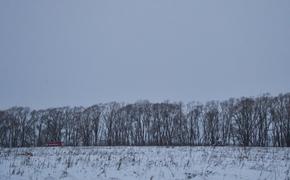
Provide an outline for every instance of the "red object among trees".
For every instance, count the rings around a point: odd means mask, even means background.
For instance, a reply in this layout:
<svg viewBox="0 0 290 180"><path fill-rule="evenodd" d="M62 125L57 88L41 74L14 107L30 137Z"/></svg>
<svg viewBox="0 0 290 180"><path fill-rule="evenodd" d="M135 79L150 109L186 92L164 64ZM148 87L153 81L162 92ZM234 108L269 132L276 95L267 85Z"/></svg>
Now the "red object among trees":
<svg viewBox="0 0 290 180"><path fill-rule="evenodd" d="M51 147L62 146L63 146L63 142L59 141L50 141L52 142L48 142L47 145Z"/></svg>

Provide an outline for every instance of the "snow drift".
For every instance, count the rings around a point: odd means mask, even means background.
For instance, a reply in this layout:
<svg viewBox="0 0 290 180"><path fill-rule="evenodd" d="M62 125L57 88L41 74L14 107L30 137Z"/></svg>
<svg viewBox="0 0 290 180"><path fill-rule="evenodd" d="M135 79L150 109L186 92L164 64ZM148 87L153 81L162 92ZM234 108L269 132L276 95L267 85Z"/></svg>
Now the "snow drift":
<svg viewBox="0 0 290 180"><path fill-rule="evenodd" d="M31 180L44 179L48 180L61 179L98 179L102 180L109 179L145 179L149 180L160 179L240 179L290 179L290 163L289 148L262 148L222 147L49 147L42 147L38 148L0 148L0 179L23 180Z"/></svg>

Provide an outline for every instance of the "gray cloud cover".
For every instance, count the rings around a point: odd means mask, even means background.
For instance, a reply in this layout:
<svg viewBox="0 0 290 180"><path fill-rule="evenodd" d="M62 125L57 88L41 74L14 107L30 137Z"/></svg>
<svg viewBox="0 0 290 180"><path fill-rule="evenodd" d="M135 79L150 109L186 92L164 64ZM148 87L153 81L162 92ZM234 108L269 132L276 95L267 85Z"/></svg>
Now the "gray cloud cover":
<svg viewBox="0 0 290 180"><path fill-rule="evenodd" d="M266 92L274 94L290 91L290 1L285 0L277 1L229 1L194 1L188 0L180 1L166 0L152 1L72 1L68 0L58 1L7 1L2 0L0 6L0 108L6 108L15 105L21 105L39 108L68 105L89 105L101 102L116 101L133 102L140 99L147 99L154 102L166 100L181 101L187 102L193 100L204 101L216 99L220 100L232 97L259 95Z"/></svg>

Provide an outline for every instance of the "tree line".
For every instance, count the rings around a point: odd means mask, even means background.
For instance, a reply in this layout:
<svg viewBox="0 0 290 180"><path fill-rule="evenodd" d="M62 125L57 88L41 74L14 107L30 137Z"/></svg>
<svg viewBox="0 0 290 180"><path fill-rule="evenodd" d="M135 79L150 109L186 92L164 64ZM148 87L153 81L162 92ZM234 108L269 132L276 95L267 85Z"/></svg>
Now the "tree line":
<svg viewBox="0 0 290 180"><path fill-rule="evenodd" d="M165 146L177 146L182 145L199 146L203 145L210 146L226 145L247 146L261 146L290 147L290 93L278 95L274 97L267 94L257 97L251 97L233 98L223 101L212 101L202 104L197 102L193 102L186 104L179 102L171 102L167 101L160 103L151 103L145 100L130 104L119 103L115 102L95 105L86 108L82 107L68 107L52 108L40 110L32 110L27 107L15 107L5 110L0 110L0 147L19 147L44 146L51 141L61 141L68 146L95 146L102 145L115 146L120 145L131 146L148 146L152 145Z"/></svg>

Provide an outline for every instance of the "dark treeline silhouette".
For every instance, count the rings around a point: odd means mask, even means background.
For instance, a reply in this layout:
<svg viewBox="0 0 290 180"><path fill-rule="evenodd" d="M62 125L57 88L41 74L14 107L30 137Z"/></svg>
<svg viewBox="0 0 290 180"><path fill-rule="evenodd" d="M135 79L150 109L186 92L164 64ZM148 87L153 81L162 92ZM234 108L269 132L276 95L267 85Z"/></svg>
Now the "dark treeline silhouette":
<svg viewBox="0 0 290 180"><path fill-rule="evenodd" d="M121 145L163 145L167 146L182 145L213 145L263 146L290 147L290 93L273 97L267 94L254 98L245 97L237 99L233 98L222 102L212 101L202 104L193 102L188 104L167 102L159 103L151 103L147 101L141 101L131 104L111 103L94 105L88 108L78 107L69 107L53 108L42 110L31 110L26 107L13 107L9 109L0 111L0 145L3 147L13 147L44 146L51 141L61 141L68 146L91 146L106 145L110 146Z"/></svg>

